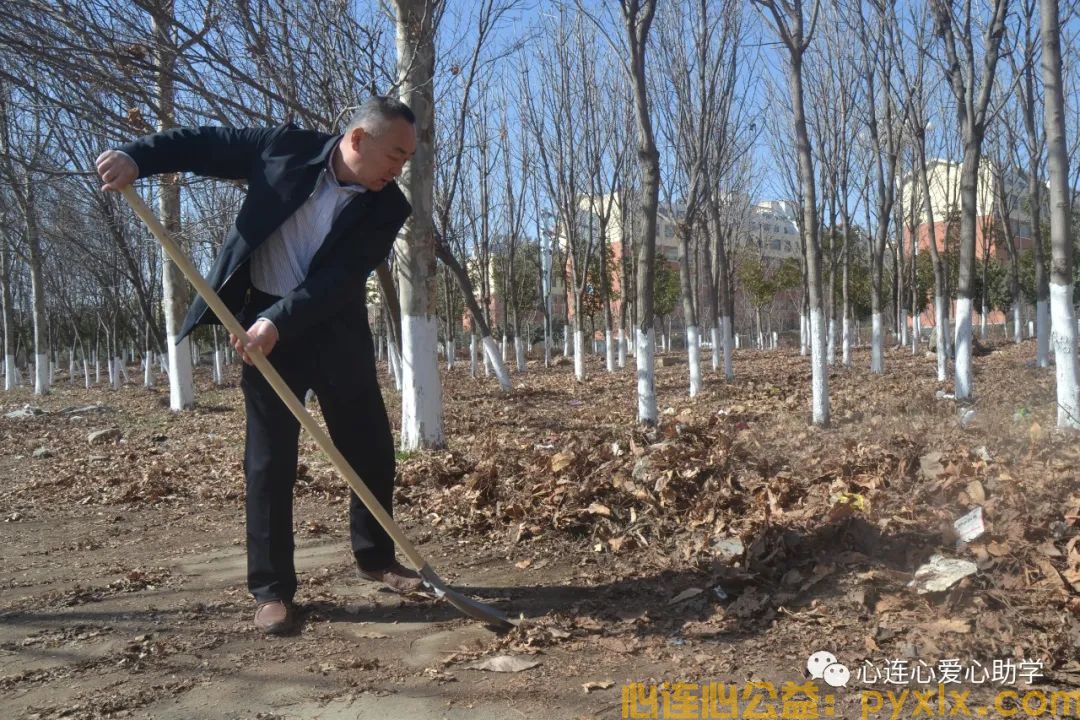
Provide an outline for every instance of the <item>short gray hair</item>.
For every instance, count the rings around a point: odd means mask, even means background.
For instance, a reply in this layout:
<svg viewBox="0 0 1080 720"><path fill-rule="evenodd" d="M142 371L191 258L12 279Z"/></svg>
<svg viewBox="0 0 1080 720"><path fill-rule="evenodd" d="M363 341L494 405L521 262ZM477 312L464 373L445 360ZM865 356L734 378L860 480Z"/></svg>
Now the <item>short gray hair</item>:
<svg viewBox="0 0 1080 720"><path fill-rule="evenodd" d="M415 126L416 119L412 110L402 101L394 97L373 95L361 103L348 122L347 131L362 126L369 131L376 132L385 124L396 119L402 119Z"/></svg>

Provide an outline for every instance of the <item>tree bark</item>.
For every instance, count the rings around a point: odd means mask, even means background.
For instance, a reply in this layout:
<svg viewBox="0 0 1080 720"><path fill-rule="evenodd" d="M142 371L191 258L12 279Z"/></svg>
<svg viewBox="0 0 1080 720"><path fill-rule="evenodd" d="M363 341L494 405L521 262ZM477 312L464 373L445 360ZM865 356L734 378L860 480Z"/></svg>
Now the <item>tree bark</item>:
<svg viewBox="0 0 1080 720"><path fill-rule="evenodd" d="M630 70L638 135L638 162L642 180L640 199L641 226L638 237L636 304L637 314L637 375L638 421L650 425L657 424L658 412L655 390L654 350L655 346L654 313L655 249L660 176L659 161L649 110L646 62L646 51L649 31L656 8L656 0L620 0L625 28L628 37L630 50Z"/></svg>
<svg viewBox="0 0 1080 720"><path fill-rule="evenodd" d="M169 362L170 407L174 412L194 408L194 387L192 373L190 336L177 344L177 334L182 326L189 300L186 282L182 274L167 257L162 257L163 305L166 327L166 343ZM163 131L175 127L173 74L176 61L176 51L172 36L173 0L164 0L154 13L153 20L159 69L157 75L159 114L159 130ZM160 190L159 211L162 223L174 238L180 238L180 189L178 177L174 174L160 176Z"/></svg>
<svg viewBox="0 0 1080 720"><path fill-rule="evenodd" d="M400 98L409 105L416 117L417 149L404 174L403 188L414 210L405 228L398 265L402 320L402 418L401 447L406 450L443 447L445 443L442 398L437 356L436 277L435 239L432 218L434 166L434 121L435 19L440 4L438 0L394 0L396 11L396 37Z"/></svg>
<svg viewBox="0 0 1080 720"><path fill-rule="evenodd" d="M1048 152L1049 198L1052 260L1050 283L1051 310L1056 370L1057 417L1059 427L1080 428L1080 391L1078 381L1076 324L1073 305L1073 244L1070 236L1071 206L1065 126L1065 114L1058 0L1040 0L1040 20L1043 43L1042 72L1045 95L1044 121Z"/></svg>

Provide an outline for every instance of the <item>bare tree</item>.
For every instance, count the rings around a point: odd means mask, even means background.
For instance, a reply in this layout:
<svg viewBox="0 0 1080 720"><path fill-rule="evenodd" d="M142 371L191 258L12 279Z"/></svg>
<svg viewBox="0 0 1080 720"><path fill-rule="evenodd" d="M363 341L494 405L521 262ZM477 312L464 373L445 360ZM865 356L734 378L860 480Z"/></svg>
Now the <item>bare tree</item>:
<svg viewBox="0 0 1080 720"><path fill-rule="evenodd" d="M956 400L970 400L973 394L972 343L972 306L975 283L977 189L983 141L990 116L990 102L1005 29L1005 20L1010 0L994 0L983 34L981 71L977 69L975 40L972 29L976 19L971 1L963 2L959 8L950 0L932 0L936 34L944 48L945 58L943 67L956 104L956 115L963 141L963 157L959 183L961 204L959 242L959 268L956 309L957 323L956 334L955 389Z"/></svg>
<svg viewBox="0 0 1080 720"><path fill-rule="evenodd" d="M908 134L912 147L914 169L910 184L911 192L905 200L911 209L920 208L919 217L926 234L925 242L931 257L934 280L933 295L937 380L944 383L947 378L947 327L948 317L946 280L947 274L939 248L936 219L927 158L927 133L930 122L929 112L930 102L925 63L929 50L929 29L930 17L924 6L915 11L909 21L914 33L911 42L916 52L910 64L901 56L895 65L906 96L910 99L908 119ZM918 242L920 238L913 238L913 242Z"/></svg>
<svg viewBox="0 0 1080 720"><path fill-rule="evenodd" d="M404 189L413 210L398 248L398 285L401 299L403 380L402 385L402 425L401 444L404 449L434 448L444 446L442 395L436 352L438 336L435 283L435 235L432 221L434 166L434 98L432 85L435 67L435 35L442 6L441 0L394 0L396 10L399 94L416 115L417 148L404 176Z"/></svg>
<svg viewBox="0 0 1080 720"><path fill-rule="evenodd" d="M637 282L637 350L638 422L656 424L658 416L655 388L654 347L654 300L656 232L660 177L659 156L655 141L649 107L646 58L649 33L656 10L656 0L619 0L629 49L629 64L627 68L632 86L638 134L638 161L642 182L639 198L641 223L638 239Z"/></svg>
<svg viewBox="0 0 1080 720"><path fill-rule="evenodd" d="M863 17L861 5L856 25L862 42L865 61L863 79L866 89L867 125L874 168L876 214L877 219L871 256L872 318L871 373L884 373L883 283L884 255L897 199L896 182L901 146L901 135L907 120L910 103L907 97L896 97L894 76L894 47L899 41L899 27L890 7L879 6L875 15L869 19ZM901 274L900 262L895 262L894 280L899 281ZM900 304L899 292L894 292L895 301ZM898 257L901 243L895 245ZM897 232L902 229L901 223L897 223ZM903 321L897 323L898 332Z"/></svg>
<svg viewBox="0 0 1080 720"><path fill-rule="evenodd" d="M0 82L0 177L9 189L21 216L31 280L34 363L34 394L43 395L49 391L51 374L46 323L45 287L43 271L43 252L39 218L40 177L36 176L35 169L45 164L43 156L52 140L50 131L39 110L23 111L15 107L10 85Z"/></svg>
<svg viewBox="0 0 1080 720"><path fill-rule="evenodd" d="M1014 75L1020 76L1017 98L1024 128L1024 152L1026 159L1027 194L1031 219L1031 235L1034 241L1036 312L1037 364L1041 369L1049 366L1050 315L1049 288L1041 227L1042 205L1042 184L1039 178L1044 154L1044 138L1040 124L1036 122L1038 98L1036 94L1036 71L1038 47L1038 21L1036 17L1037 0L1020 0L1020 33L1023 39L1020 47L1020 57L1015 53L1009 55ZM1014 145L1013 159L1017 166L1021 168L1020 143Z"/></svg>
<svg viewBox="0 0 1080 720"><path fill-rule="evenodd" d="M792 126L799 168L799 184L802 195L802 225L800 229L804 243L806 278L808 292L812 365L812 417L814 425L825 426L829 425L828 373L826 362L826 334L821 281L821 256L814 170L804 103L803 84L803 60L813 36L820 7L819 2L814 0L807 18L804 0L753 0L754 4L767 11L774 31L787 50L788 60L787 67L792 106Z"/></svg>
<svg viewBox="0 0 1080 720"><path fill-rule="evenodd" d="M567 311L573 328L575 377L579 382L585 380L583 320L586 295L591 277L589 271L596 248L595 236L588 233L582 222L582 197L587 191L588 172L581 154L585 145L583 124L577 109L586 82L583 78L587 69L579 66L579 59L586 54L574 49L593 47L595 39L579 20L573 27L569 24L564 12L551 27L552 47L540 49L538 55L540 73L534 86L530 73L526 70L521 87L525 96L523 104L529 128L534 138L540 176L550 203L554 206L557 243L563 255L567 292Z"/></svg>
<svg viewBox="0 0 1080 720"><path fill-rule="evenodd" d="M1053 341L1056 364L1058 427L1080 428L1080 387L1078 383L1076 328L1073 301L1073 247L1070 224L1071 199L1065 128L1066 109L1063 89L1059 7L1057 0L1040 0L1040 23L1042 39L1042 75L1045 92L1044 122L1048 154L1050 220L1052 260L1050 283L1051 313L1053 320Z"/></svg>

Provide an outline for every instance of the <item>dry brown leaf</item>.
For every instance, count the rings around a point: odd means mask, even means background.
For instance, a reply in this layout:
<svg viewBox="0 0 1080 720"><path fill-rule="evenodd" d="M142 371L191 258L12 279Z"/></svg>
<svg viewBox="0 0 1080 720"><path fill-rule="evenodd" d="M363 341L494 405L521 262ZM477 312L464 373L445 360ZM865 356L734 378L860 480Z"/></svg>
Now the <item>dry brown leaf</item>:
<svg viewBox="0 0 1080 720"><path fill-rule="evenodd" d="M700 588L692 587L686 589L678 594L669 601L667 605L673 605L682 602L698 595L704 591Z"/></svg>
<svg viewBox="0 0 1080 720"><path fill-rule="evenodd" d="M929 632L933 632L945 634L948 633L963 634L967 634L971 632L971 620L952 618L946 618L933 621L922 626L922 630Z"/></svg>
<svg viewBox="0 0 1080 720"><path fill-rule="evenodd" d="M591 514L600 515L606 517L612 517L612 510L607 506L601 503L593 502L587 507L587 512Z"/></svg>

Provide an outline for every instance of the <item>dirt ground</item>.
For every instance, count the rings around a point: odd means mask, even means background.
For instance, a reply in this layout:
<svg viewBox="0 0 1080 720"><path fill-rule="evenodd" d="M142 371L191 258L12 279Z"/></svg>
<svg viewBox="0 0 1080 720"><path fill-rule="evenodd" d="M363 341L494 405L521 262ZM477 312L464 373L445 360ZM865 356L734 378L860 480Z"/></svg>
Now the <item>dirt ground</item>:
<svg viewBox="0 0 1080 720"><path fill-rule="evenodd" d="M1054 431L1053 371L1033 368L1034 345L993 345L976 362L976 403L960 408L934 379L934 358L892 348L884 377L871 376L867 350L855 352L855 368L831 371L832 428L809 426L809 363L794 351L736 352L734 384L708 373L700 397L687 398L685 355L662 355L657 391L663 422L653 431L636 428L633 367L607 375L600 358L588 358L589 382L576 384L569 363L514 376L514 393L502 396L493 379L471 379L465 361L443 375L448 449L400 456L397 517L437 572L465 592L521 619L517 630L499 635L424 596L400 597L358 579L348 551L346 487L305 438L297 484L297 553L304 626L292 637L264 638L251 627L252 602L245 589L242 462L243 412L235 365L222 389L211 386L207 366L197 368L198 408L178 415L167 410L167 387L83 390L60 373L52 394L36 399L25 389L0 396L0 718L626 718L622 689L629 683L802 683L808 655L828 650L854 672L896 661L931 667L948 657L989 667L994 660L1040 662L1033 688L1080 688L1080 451L1076 436ZM910 585L917 569L937 554L974 562L975 573L925 595ZM865 678L835 692L835 717L858 717ZM952 523L979 506L987 531L971 543L959 543ZM468 666L501 656L539 663L517 672L494 672ZM380 369L391 417L397 423L399 400ZM989 682L971 687L975 699L1001 688ZM91 432L116 430L90 443Z"/></svg>

